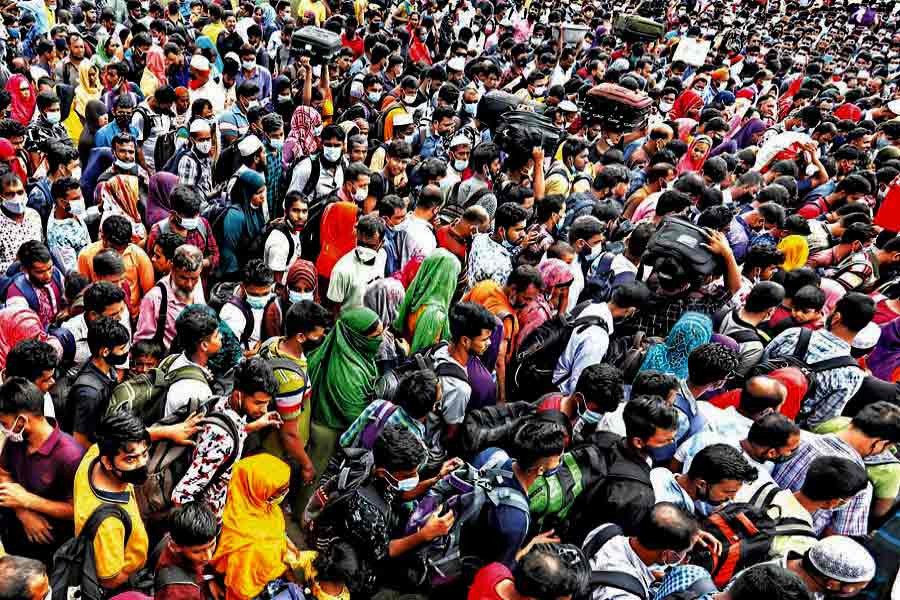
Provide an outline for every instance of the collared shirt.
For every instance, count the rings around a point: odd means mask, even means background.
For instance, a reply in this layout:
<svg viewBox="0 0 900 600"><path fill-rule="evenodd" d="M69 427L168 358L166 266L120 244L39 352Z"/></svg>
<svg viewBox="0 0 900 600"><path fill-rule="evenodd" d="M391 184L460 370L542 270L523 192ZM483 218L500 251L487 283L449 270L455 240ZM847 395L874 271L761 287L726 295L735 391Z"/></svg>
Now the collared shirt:
<svg viewBox="0 0 900 600"><path fill-rule="evenodd" d="M113 138L123 131L114 120L98 130L95 136L94 147L111 147ZM136 140L141 140L142 136L142 132L137 129L134 125L129 125L128 131Z"/></svg>
<svg viewBox="0 0 900 600"><path fill-rule="evenodd" d="M782 487L796 492L801 488L811 463L820 456L834 456L846 458L865 468L865 463L857 451L835 435L826 435L820 436L812 434L805 437L791 460L776 466L773 472L774 479ZM869 509L873 495L873 488L871 483L867 481L866 488L855 495L848 504L834 511L817 511L813 516L816 533L820 534L829 527L835 534L850 536L862 536L868 532Z"/></svg>
<svg viewBox="0 0 900 600"><path fill-rule="evenodd" d="M51 214L47 222L47 244L51 252L60 263L66 274L77 269L77 257L79 252L91 242L89 233L86 224L78 217L71 217L58 220Z"/></svg>
<svg viewBox="0 0 900 600"><path fill-rule="evenodd" d="M663 467L658 467L651 470L650 475L650 480L654 491L655 501L657 504L661 502L670 502L678 506L685 511L692 514L695 513L694 499L678 484L674 473L667 468Z"/></svg>
<svg viewBox="0 0 900 600"><path fill-rule="evenodd" d="M237 138L247 133L249 129L249 121L245 113L236 105L229 110L219 115L217 120L219 125L219 130L222 135L228 135Z"/></svg>
<svg viewBox="0 0 900 600"><path fill-rule="evenodd" d="M176 167L177 174L179 178L179 185L184 185L195 189L201 192L204 196L208 197L213 190L212 175L212 159L208 156L201 156L193 148L189 152L181 157Z"/></svg>
<svg viewBox="0 0 900 600"><path fill-rule="evenodd" d="M506 285L507 280L513 269L512 264L513 255L510 250L493 240L489 233L475 235L469 255L468 276L468 285L469 289L473 288L479 281L492 280L502 286Z"/></svg>
<svg viewBox="0 0 900 600"><path fill-rule="evenodd" d="M11 264L16 261L19 248L27 240L43 240L42 224L40 216L34 209L26 207L23 220L18 222L0 210L0 273L5 273Z"/></svg>
<svg viewBox="0 0 900 600"><path fill-rule="evenodd" d="M566 380L558 384L561 392L568 395L573 393L582 371L592 365L601 363L608 349L610 336L613 331L614 325L612 316L606 303L593 303L584 308L578 317L600 317L607 327L596 325L576 329L570 338L554 369L553 380L558 383L562 378L569 376Z"/></svg>
<svg viewBox="0 0 900 600"><path fill-rule="evenodd" d="M859 389L865 376L864 372L858 366L846 366L814 374L816 384L813 396L804 400L804 411L808 411L807 425L812 428L835 416L839 416L846 405ZM826 360L839 357L850 356L850 345L827 330L823 329L812 332L805 360L807 364L813 364ZM802 328L793 328L785 331L770 342L763 355L763 360L793 355Z"/></svg>
<svg viewBox="0 0 900 600"><path fill-rule="evenodd" d="M588 558L592 570L607 570L619 572L635 577L645 587L646 597L650 597L650 587L655 581L655 577L648 567L635 552L631 546L628 537L620 535L612 538L593 556ZM593 591L592 600L639 600L638 597L626 591L611 587L600 587ZM598 533L604 525L589 534L585 543Z"/></svg>
<svg viewBox="0 0 900 600"><path fill-rule="evenodd" d="M268 69L262 66L257 65L249 77L246 75L244 70L241 68L235 78L235 87L239 86L243 81L248 81L257 85L260 90L257 97L263 105L268 102L272 95L272 76Z"/></svg>
<svg viewBox="0 0 900 600"><path fill-rule="evenodd" d="M215 114L221 113L225 107L225 91L221 84L210 78L204 85L194 90L190 90L190 100L192 105L198 99L205 99L210 101L212 105Z"/></svg>
<svg viewBox="0 0 900 600"><path fill-rule="evenodd" d="M156 335L157 325L159 321L160 307L162 296L159 286L165 286L167 299L165 323L165 330L163 334L163 345L168 349L175 335L175 321L182 310L191 304L206 304L202 286L198 282L187 301L181 299L172 284L170 275L166 275L142 298L134 337L134 341L153 339Z"/></svg>

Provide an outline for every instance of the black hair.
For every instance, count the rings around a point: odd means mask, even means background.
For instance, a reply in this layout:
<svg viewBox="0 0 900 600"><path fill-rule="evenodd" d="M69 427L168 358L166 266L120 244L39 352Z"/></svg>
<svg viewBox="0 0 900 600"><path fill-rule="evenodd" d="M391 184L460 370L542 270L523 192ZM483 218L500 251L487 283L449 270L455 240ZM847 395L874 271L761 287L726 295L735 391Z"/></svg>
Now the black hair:
<svg viewBox="0 0 900 600"><path fill-rule="evenodd" d="M382 468L392 473L413 470L422 465L426 458L426 450L418 437L407 428L389 424L381 433L376 440L373 448L374 462L375 466Z"/></svg>
<svg viewBox="0 0 900 600"><path fill-rule="evenodd" d="M92 268L96 277L104 277L123 274L125 270L124 261L121 255L110 247L97 253L92 260Z"/></svg>
<svg viewBox="0 0 900 600"><path fill-rule="evenodd" d="M92 356L99 356L100 349L104 348L111 349L115 347L127 344L130 340L130 335L128 329L118 321L108 317L101 316L88 324L88 329L87 342Z"/></svg>
<svg viewBox="0 0 900 600"><path fill-rule="evenodd" d="M870 438L885 440L894 443L900 442L900 407L890 402L884 401L879 401L865 406L852 418L851 425Z"/></svg>
<svg viewBox="0 0 900 600"><path fill-rule="evenodd" d="M366 238L373 238L376 236L380 239L384 238L385 224L377 215L371 214L366 214L359 218L356 224L356 231L358 236L362 236Z"/></svg>
<svg viewBox="0 0 900 600"><path fill-rule="evenodd" d="M130 354L133 359L138 357L147 356L160 360L165 357L166 353L161 344L155 342L151 339L144 339L133 343L131 347Z"/></svg>
<svg viewBox="0 0 900 600"><path fill-rule="evenodd" d="M274 273L265 263L262 259L251 259L243 268L241 282L245 285L268 286L274 284Z"/></svg>
<svg viewBox="0 0 900 600"><path fill-rule="evenodd" d="M773 203L782 206L788 205L790 201L790 194L784 186L777 184L769 184L769 185L761 189L757 194L756 200L761 204L768 203Z"/></svg>
<svg viewBox="0 0 900 600"><path fill-rule="evenodd" d="M164 257L170 261L174 258L176 249L185 243L185 238L179 234L172 231L169 231L158 236L155 245L159 247Z"/></svg>
<svg viewBox="0 0 900 600"><path fill-rule="evenodd" d="M643 440L648 439L654 435L657 429L672 430L677 429L677 413L675 408L658 396L634 396L624 405L623 416L627 438L636 437Z"/></svg>
<svg viewBox="0 0 900 600"><path fill-rule="evenodd" d="M101 231L104 239L111 245L119 247L126 246L131 242L133 230L131 222L125 217L121 215L111 215L101 224Z"/></svg>
<svg viewBox="0 0 900 600"><path fill-rule="evenodd" d="M495 229L508 229L519 223L524 223L527 219L527 213L525 209L518 204L508 202L500 205L496 210L495 215Z"/></svg>
<svg viewBox="0 0 900 600"><path fill-rule="evenodd" d="M34 384L24 377L9 377L0 387L0 414L12 415L24 412L44 416L44 397Z"/></svg>
<svg viewBox="0 0 900 600"><path fill-rule="evenodd" d="M792 307L799 310L815 310L820 311L824 308L827 298L825 292L816 286L806 285L799 289L794 295L792 299Z"/></svg>
<svg viewBox="0 0 900 600"><path fill-rule="evenodd" d="M65 198L69 191L75 189L80 189L80 183L73 178L66 176L68 177L63 177L54 181L51 187L51 195L54 200L62 198Z"/></svg>
<svg viewBox="0 0 900 600"><path fill-rule="evenodd" d="M722 443L717 443L704 448L694 456L687 474L692 480L702 479L711 485L727 480L736 480L740 482L754 482L758 476L757 469L747 461L742 452L733 446Z"/></svg>
<svg viewBox="0 0 900 600"><path fill-rule="evenodd" d="M680 384L678 380L674 375L650 369L639 371L634 380L631 387L631 394L634 398L641 396L657 396L664 399L669 397L672 391L679 389Z"/></svg>
<svg viewBox="0 0 900 600"><path fill-rule="evenodd" d="M533 285L539 289L543 289L543 280L541 275L537 268L531 265L525 264L521 264L514 269L510 274L507 280L507 285L521 291L525 290Z"/></svg>
<svg viewBox="0 0 900 600"><path fill-rule="evenodd" d="M396 395L399 403L413 420L425 417L434 406L437 400L437 391L439 383L438 377L433 371L426 369L422 369L409 372L403 375L398 382Z"/></svg>
<svg viewBox="0 0 900 600"><path fill-rule="evenodd" d="M450 330L453 341L458 341L463 336L471 338L478 337L485 330L492 332L496 326L497 320L495 316L482 305L470 302L461 302L451 306L449 313Z"/></svg>
<svg viewBox="0 0 900 600"><path fill-rule="evenodd" d="M783 286L777 283L770 281L760 281L755 284L747 296L744 308L749 313L762 313L776 307L780 306L784 299L785 295Z"/></svg>
<svg viewBox="0 0 900 600"><path fill-rule="evenodd" d="M175 339L172 343L183 349L188 357L194 354L201 343L214 333L219 327L219 321L206 306L190 306L184 309L177 317L175 323Z"/></svg>
<svg viewBox="0 0 900 600"><path fill-rule="evenodd" d="M99 281L87 287L83 296L83 301L85 312L91 311L100 314L109 306L118 302L123 302L125 299L125 294L122 288L110 282L103 281Z"/></svg>
<svg viewBox="0 0 900 600"><path fill-rule="evenodd" d="M739 355L733 349L717 343L708 343L695 348L688 357L689 380L696 385L705 385L726 379L739 365Z"/></svg>
<svg viewBox="0 0 900 600"><path fill-rule="evenodd" d="M470 157L470 166L475 173L480 173L484 167L489 167L495 160L499 159L500 153L498 147L492 143L483 143L476 146L472 151Z"/></svg>
<svg viewBox="0 0 900 600"><path fill-rule="evenodd" d="M361 574L365 572L361 565L359 556L352 544L342 540L328 544L326 548L318 552L312 564L316 572L317 580L331 582L343 582L352 593L358 588L360 580L364 578Z"/></svg>
<svg viewBox="0 0 900 600"><path fill-rule="evenodd" d="M306 334L313 331L318 327L327 328L331 322L330 313L320 305L310 300L302 300L295 303L289 308L285 314L283 322L283 332L286 337L292 337L302 333Z"/></svg>
<svg viewBox="0 0 900 600"><path fill-rule="evenodd" d="M717 156L706 160L702 167L703 175L709 178L713 184L718 184L726 178L728 173L728 166L724 159Z"/></svg>
<svg viewBox="0 0 900 600"><path fill-rule="evenodd" d="M801 578L784 567L769 563L764 563L742 571L729 588L728 593L730 600L757 600L762 597L771 600L812 600L813 596L810 592Z"/></svg>
<svg viewBox="0 0 900 600"><path fill-rule="evenodd" d="M709 207L702 211L698 218L697 223L698 226L716 230L722 230L729 226L734 216L732 210L723 205L715 205Z"/></svg>
<svg viewBox="0 0 900 600"><path fill-rule="evenodd" d="M172 514L170 532L172 541L179 546L183 547L200 546L208 544L216 539L219 529L218 522L215 514L207 504L201 501L190 501L176 508Z"/></svg>
<svg viewBox="0 0 900 600"><path fill-rule="evenodd" d="M127 444L145 442L150 444L150 436L140 417L130 411L121 410L107 414L101 418L96 434L100 456L113 460L121 450L127 450Z"/></svg>
<svg viewBox="0 0 900 600"><path fill-rule="evenodd" d="M683 192L674 189L670 189L663 192L659 197L655 212L657 217L662 217L671 213L679 213L691 205L691 196Z"/></svg>
<svg viewBox="0 0 900 600"><path fill-rule="evenodd" d="M767 202L759 205L757 209L756 209L766 222L776 226L779 228L783 227L785 218L785 211L783 206L771 202Z"/></svg>
<svg viewBox="0 0 900 600"><path fill-rule="evenodd" d="M44 564L36 559L7 554L0 557L0 600L21 600L33 597L33 587L37 581L47 575L47 570Z"/></svg>
<svg viewBox="0 0 900 600"><path fill-rule="evenodd" d="M33 382L40 377L47 371L54 371L58 365L59 361L55 348L46 342L35 339L21 341L8 352L5 367L5 376L9 378L14 377L21 377Z"/></svg>
<svg viewBox="0 0 900 600"><path fill-rule="evenodd" d="M274 397L278 388L278 383L274 375L272 368L267 361L260 357L254 356L249 358L241 360L234 368L234 389L250 395L262 392Z"/></svg>
<svg viewBox="0 0 900 600"><path fill-rule="evenodd" d="M837 456L819 456L812 461L807 469L801 490L805 496L815 501L825 501L839 499L851 498L868 486L868 477L865 468L848 458Z"/></svg>
<svg viewBox="0 0 900 600"><path fill-rule="evenodd" d="M678 552L684 551L690 547L699 529L699 525L693 516L671 502L659 502L643 517L638 525L636 537L642 546L652 550L672 550Z"/></svg>
<svg viewBox="0 0 900 600"><path fill-rule="evenodd" d="M647 285L640 281L632 281L615 286L610 297L610 303L620 308L638 308L645 305L649 301L651 296L650 291Z"/></svg>
<svg viewBox="0 0 900 600"><path fill-rule="evenodd" d="M38 240L27 240L21 244L17 252L17 257L22 267L30 268L38 263L52 263L52 258L50 252L46 245Z"/></svg>
<svg viewBox="0 0 900 600"><path fill-rule="evenodd" d="M756 268L763 270L773 266L778 266L783 264L785 260L785 254L775 246L760 244L751 246L746 255L744 264L742 270L743 274L749 274Z"/></svg>
<svg viewBox="0 0 900 600"><path fill-rule="evenodd" d="M790 438L800 434L800 429L796 423L781 413L770 413L753 422L747 435L748 441L755 445L766 448L778 448L786 446Z"/></svg>
<svg viewBox="0 0 900 600"><path fill-rule="evenodd" d="M575 389L575 393L580 393L586 401L599 407L602 413L613 412L624 399L624 384L622 372L617 368L608 364L600 363L589 366L580 372Z"/></svg>
<svg viewBox="0 0 900 600"><path fill-rule="evenodd" d="M849 292L839 299L834 308L834 313L840 313L842 324L851 331L858 332L870 323L875 313L875 305L874 301L870 296L857 292Z"/></svg>
<svg viewBox="0 0 900 600"><path fill-rule="evenodd" d="M565 427L558 422L539 416L533 416L523 420L516 430L510 445L510 453L523 469L529 469L533 468L539 460L559 455L564 451L569 434Z"/></svg>
<svg viewBox="0 0 900 600"><path fill-rule="evenodd" d="M537 600L555 600L561 597L571 597L581 593L587 588L590 572L590 566L588 559L578 547L570 544L556 544L543 543L533 545L527 553L518 560L513 568L513 584L518 594Z"/></svg>
<svg viewBox="0 0 900 600"><path fill-rule="evenodd" d="M816 271L808 267L801 267L801 268L790 271L785 274L783 284L785 291L786 298L793 298L800 289L805 286L810 285L818 287L821 282L821 278Z"/></svg>
<svg viewBox="0 0 900 600"><path fill-rule="evenodd" d="M180 185L176 185L173 189L170 195L170 205L173 211L187 218L191 218L199 214L202 204L202 198L199 192L190 186Z"/></svg>
<svg viewBox="0 0 900 600"><path fill-rule="evenodd" d="M603 234L606 232L604 225L598 218L591 215L584 215L578 217L573 221L568 233L568 242L573 245L578 240L587 240L599 234Z"/></svg>

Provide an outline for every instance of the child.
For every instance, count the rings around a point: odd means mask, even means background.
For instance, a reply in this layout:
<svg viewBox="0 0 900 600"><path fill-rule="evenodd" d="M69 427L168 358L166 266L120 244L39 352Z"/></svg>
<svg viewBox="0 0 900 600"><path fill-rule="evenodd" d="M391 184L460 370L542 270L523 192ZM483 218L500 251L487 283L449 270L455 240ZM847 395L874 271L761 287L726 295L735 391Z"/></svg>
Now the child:
<svg viewBox="0 0 900 600"><path fill-rule="evenodd" d="M360 567L355 550L347 542L337 542L323 552L309 551L300 551L297 556L297 560L292 566L303 586L307 598L318 600L349 600L351 596L351 589L356 581L362 581L366 574L360 572Z"/></svg>
<svg viewBox="0 0 900 600"><path fill-rule="evenodd" d="M157 367L165 354L162 347L150 340L141 340L132 344L130 363L131 367L130 371L130 375L144 374Z"/></svg>
<svg viewBox="0 0 900 600"><path fill-rule="evenodd" d="M804 327L808 329L815 330L822 328L823 324L823 310L826 300L826 293L816 286L808 285L799 289L792 299L791 316L779 322L773 331L774 336L791 327Z"/></svg>

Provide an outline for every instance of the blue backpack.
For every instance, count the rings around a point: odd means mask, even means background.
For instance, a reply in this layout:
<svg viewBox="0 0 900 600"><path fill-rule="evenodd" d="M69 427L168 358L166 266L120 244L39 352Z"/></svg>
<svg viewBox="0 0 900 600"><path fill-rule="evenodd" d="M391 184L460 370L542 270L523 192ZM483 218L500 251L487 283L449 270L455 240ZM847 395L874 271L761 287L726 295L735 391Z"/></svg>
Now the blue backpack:
<svg viewBox="0 0 900 600"><path fill-rule="evenodd" d="M14 284L22 293L28 304L29 307L37 313L40 307L38 299L34 287L28 278L26 273L18 270L19 263L15 262L7 272L0 280L0 301L6 303L10 287ZM61 294L65 291L62 273L54 266L52 268L52 281L55 283ZM10 273L14 266L17 269Z"/></svg>

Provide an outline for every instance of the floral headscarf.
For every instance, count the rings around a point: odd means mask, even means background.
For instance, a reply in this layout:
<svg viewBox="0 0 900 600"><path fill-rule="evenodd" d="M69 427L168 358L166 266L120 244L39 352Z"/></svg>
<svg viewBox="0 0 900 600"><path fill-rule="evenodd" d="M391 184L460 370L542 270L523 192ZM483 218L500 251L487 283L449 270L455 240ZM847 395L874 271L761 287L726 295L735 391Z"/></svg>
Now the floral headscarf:
<svg viewBox="0 0 900 600"><path fill-rule="evenodd" d="M640 370L654 370L674 375L680 379L687 379L688 373L688 357L693 350L702 345L710 342L712 334L712 321L708 316L695 312L687 312L678 320L672 328L664 343L655 344L648 350Z"/></svg>
<svg viewBox="0 0 900 600"><path fill-rule="evenodd" d="M283 148L283 163L287 165L291 164L295 157L306 156L316 151L319 143L316 129L322 125L321 115L313 108L308 106L299 106L295 111L291 119L290 132L287 136Z"/></svg>

